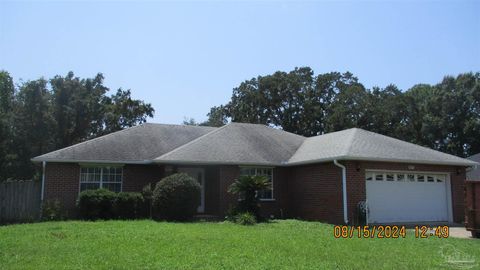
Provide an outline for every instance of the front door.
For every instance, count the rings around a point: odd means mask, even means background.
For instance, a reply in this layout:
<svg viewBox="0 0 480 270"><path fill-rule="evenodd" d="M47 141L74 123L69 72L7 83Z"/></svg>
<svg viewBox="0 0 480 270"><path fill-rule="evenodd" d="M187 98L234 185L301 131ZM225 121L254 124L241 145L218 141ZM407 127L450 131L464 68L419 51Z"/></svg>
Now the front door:
<svg viewBox="0 0 480 270"><path fill-rule="evenodd" d="M202 213L205 211L205 184L204 169L202 168L179 168L178 171L182 173L186 173L187 174L198 181L200 185L201 189L201 195L199 205L197 209L197 212Z"/></svg>

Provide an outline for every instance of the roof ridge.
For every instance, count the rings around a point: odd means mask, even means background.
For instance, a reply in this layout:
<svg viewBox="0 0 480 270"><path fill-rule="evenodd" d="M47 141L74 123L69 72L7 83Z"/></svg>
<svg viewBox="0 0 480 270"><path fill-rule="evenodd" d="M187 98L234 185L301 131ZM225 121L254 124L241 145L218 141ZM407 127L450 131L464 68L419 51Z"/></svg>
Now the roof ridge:
<svg viewBox="0 0 480 270"><path fill-rule="evenodd" d="M353 143L355 138L356 132L357 134L360 129L358 128L352 128L351 127L352 131L348 140L346 144L346 146L343 153L343 156L347 156L353 146Z"/></svg>
<svg viewBox="0 0 480 270"><path fill-rule="evenodd" d="M56 152L65 150L74 147L102 139L114 134L118 134L126 131L131 130L136 128L145 126L146 122L138 125L134 126L133 126L120 130L109 133L95 138L90 139L62 148L37 156L31 159L32 160L34 160L42 156L47 154L51 154Z"/></svg>
<svg viewBox="0 0 480 270"><path fill-rule="evenodd" d="M476 159L477 157L480 158L480 153L476 153L478 154L474 154L466 158L469 159L473 159L471 158Z"/></svg>
<svg viewBox="0 0 480 270"><path fill-rule="evenodd" d="M307 137L301 136L305 138L298 148L295 151L292 155L286 162L286 164L292 163L291 162L292 158L296 155L301 148L309 141L315 139L317 139L324 136L330 135L330 136L334 134L334 133L338 133L340 132L344 133L347 131L352 130L352 133L346 146L342 151L341 155L338 155L343 157L347 156L349 149L352 147L355 135L358 131L358 130L362 130L359 128L351 128L343 130L337 131L336 131L318 135L310 137Z"/></svg>
<svg viewBox="0 0 480 270"><path fill-rule="evenodd" d="M146 122L140 125L149 125L166 126L184 127L193 128L212 128L216 129L219 127L209 126L191 125L179 124L175 124L157 123L148 123Z"/></svg>
<svg viewBox="0 0 480 270"><path fill-rule="evenodd" d="M298 134L288 131L287 131L282 128L277 128L273 126L267 125L269 124L257 123L238 122L231 122L226 125L253 125L273 130L277 132L281 132L296 136L301 137L304 139L310 138L299 134Z"/></svg>
<svg viewBox="0 0 480 270"><path fill-rule="evenodd" d="M209 135L217 132L225 128L230 125L230 123L228 124L223 126L215 129L195 139L180 146L164 154L153 159L153 161L154 161L163 157L167 155L175 152L196 142Z"/></svg>

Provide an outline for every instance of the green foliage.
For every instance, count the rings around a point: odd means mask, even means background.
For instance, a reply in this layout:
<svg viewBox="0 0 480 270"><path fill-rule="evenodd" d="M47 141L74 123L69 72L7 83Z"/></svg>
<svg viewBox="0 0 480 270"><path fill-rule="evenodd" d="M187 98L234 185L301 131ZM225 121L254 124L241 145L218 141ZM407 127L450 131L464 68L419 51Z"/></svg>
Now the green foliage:
<svg viewBox="0 0 480 270"><path fill-rule="evenodd" d="M194 118L188 118L184 117L184 119L182 123L184 125L188 125L195 126L199 125Z"/></svg>
<svg viewBox="0 0 480 270"><path fill-rule="evenodd" d="M28 161L33 157L49 151L53 148L55 144L54 137L51 136L51 131L55 129L55 121L52 114L51 105L52 95L47 86L47 81L43 79L33 81L28 81L21 86L16 96L16 105L14 110L15 114L14 119L14 125L15 135L12 142L18 146L11 151L16 154L15 165L15 176L22 179L27 179L33 176L35 168L33 163Z"/></svg>
<svg viewBox="0 0 480 270"><path fill-rule="evenodd" d="M257 219L255 215L249 212L241 212L243 213L239 213L234 216L233 221L234 222L241 225L254 225L257 223Z"/></svg>
<svg viewBox="0 0 480 270"><path fill-rule="evenodd" d="M15 90L13 81L8 72L4 71L0 71L0 181L13 177L15 173L14 163L16 159L16 156L13 151L14 147L13 136L14 113L12 111L14 104L14 98Z"/></svg>
<svg viewBox="0 0 480 270"><path fill-rule="evenodd" d="M208 120L200 123L198 122L193 118L187 118L185 117L182 123L184 125L207 126L216 127L220 127L228 123L225 108L224 106L219 106L217 107L215 106L210 109L210 112L206 115L208 116Z"/></svg>
<svg viewBox="0 0 480 270"><path fill-rule="evenodd" d="M152 206L153 216L156 219L161 219L181 221L189 220L195 215L200 199L200 190L201 188L198 182L185 173L177 173L164 178L157 183L153 192Z"/></svg>
<svg viewBox="0 0 480 270"><path fill-rule="evenodd" d="M271 187L266 176L241 176L232 183L228 189L228 192L239 195L240 199L237 206L234 208L237 213L235 214L248 212L253 214L256 218L260 218L259 207L259 200L257 195L258 191L269 189Z"/></svg>
<svg viewBox="0 0 480 270"><path fill-rule="evenodd" d="M81 221L49 222L4 226L0 226L0 264L2 269L60 269L71 268L94 269L226 269L376 269L464 269L470 265L473 270L480 260L480 241L473 239L463 239L452 237L445 239L415 239L413 231L408 229L406 239L369 239L354 237L350 239L336 239L333 235L333 225L321 223L292 220L281 220L249 226L241 226L226 222L170 223L145 220L135 221L107 221L87 222ZM449 265L448 259L454 257Z"/></svg>
<svg viewBox="0 0 480 270"><path fill-rule="evenodd" d="M43 221L51 221L62 220L66 218L66 214L63 207L61 203L58 199L53 199L55 200L48 200L43 202L42 207L42 214L41 216Z"/></svg>
<svg viewBox="0 0 480 270"><path fill-rule="evenodd" d="M77 205L79 212L80 218L88 220L107 219L114 218L114 204L117 198L117 194L111 191L104 189L98 189L96 190L86 190L81 192L77 201Z"/></svg>
<svg viewBox="0 0 480 270"><path fill-rule="evenodd" d="M116 195L114 203L114 217L122 219L134 219L138 218L147 217L147 213L148 209L144 199L141 193L133 192L121 192Z"/></svg>
<svg viewBox="0 0 480 270"><path fill-rule="evenodd" d="M130 219L143 218L148 216L148 207L141 193L133 192L121 192L117 193L104 189L99 189L95 190L86 190L81 192L77 201L77 205L79 212L80 218L88 220L107 219Z"/></svg>
<svg viewBox="0 0 480 270"><path fill-rule="evenodd" d="M10 178L21 179L30 179L36 169L30 160L33 157L80 142L122 129L146 122L147 117L153 117L154 110L151 105L142 101L132 99L130 90L119 89L115 94L108 96L109 88L103 85L104 76L100 73L93 78L82 79L74 76L73 72L69 72L66 76L56 76L48 80L41 78L36 80L21 82L16 89L10 76L6 71L0 71L0 181Z"/></svg>
<svg viewBox="0 0 480 270"><path fill-rule="evenodd" d="M201 125L205 126L220 127L228 123L225 107L221 105L219 107L215 106L211 108L209 113L207 114L208 118L208 120L207 121L200 124Z"/></svg>
<svg viewBox="0 0 480 270"><path fill-rule="evenodd" d="M384 88L375 87L367 90L352 73L333 72L315 75L309 67L301 67L288 72L280 72L247 80L234 89L231 99L227 104L211 108L208 121L223 125L229 118L234 122L260 123L280 127L284 130L308 137L355 127L361 128L459 156L465 157L480 152L480 73L468 73L460 74L456 77L448 76L436 85L419 84L405 91L401 91L394 85L389 85Z"/></svg>
<svg viewBox="0 0 480 270"><path fill-rule="evenodd" d="M126 90L118 89L116 93L110 97L106 97L102 100L105 107L105 112L103 120L105 128L100 132L104 133L108 133L137 125L137 124L146 122L147 117L153 117L154 110L152 106L149 104L139 100L135 100L131 98L131 90Z"/></svg>

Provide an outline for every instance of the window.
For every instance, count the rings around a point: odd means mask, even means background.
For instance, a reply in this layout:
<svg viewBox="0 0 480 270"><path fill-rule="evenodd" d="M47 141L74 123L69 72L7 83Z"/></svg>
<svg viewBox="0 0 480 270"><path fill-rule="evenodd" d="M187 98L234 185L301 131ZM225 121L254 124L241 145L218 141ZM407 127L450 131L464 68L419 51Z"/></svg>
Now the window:
<svg viewBox="0 0 480 270"><path fill-rule="evenodd" d="M398 182L412 182L433 183L441 183L446 181L448 175L442 174L437 175L433 173L420 173L394 172L366 172L365 177L366 181L373 181L373 180L377 181Z"/></svg>
<svg viewBox="0 0 480 270"><path fill-rule="evenodd" d="M437 175L436 177L436 181L439 182L444 182L445 180L445 176L443 175Z"/></svg>
<svg viewBox="0 0 480 270"><path fill-rule="evenodd" d="M269 200L273 199L273 169L271 168L261 168L247 167L243 167L245 168L241 168L240 173L241 175L256 176L254 175L266 176L270 184L270 189L268 190L263 190L258 192L258 198L262 200Z"/></svg>
<svg viewBox="0 0 480 270"><path fill-rule="evenodd" d="M378 181L383 181L383 174L381 174L377 173L376 175L375 173L375 180Z"/></svg>
<svg viewBox="0 0 480 270"><path fill-rule="evenodd" d="M123 171L121 167L81 167L80 176L80 192L85 190L94 189L104 188L116 192L120 192L122 188L122 179Z"/></svg>

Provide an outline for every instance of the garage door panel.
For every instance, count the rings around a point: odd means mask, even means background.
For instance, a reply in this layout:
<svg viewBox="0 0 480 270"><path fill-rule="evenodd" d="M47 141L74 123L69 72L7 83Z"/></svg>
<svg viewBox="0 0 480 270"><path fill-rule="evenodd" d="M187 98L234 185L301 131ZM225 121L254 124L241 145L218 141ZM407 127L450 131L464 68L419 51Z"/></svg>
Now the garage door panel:
<svg viewBox="0 0 480 270"><path fill-rule="evenodd" d="M420 174L415 174L415 181L409 181L406 173L378 172L372 175L367 172L366 180L367 197L367 201L369 209L369 222L376 223L410 222L423 221L448 221L448 212L447 193L445 176L439 176L437 181L436 175ZM394 174L392 182L392 174Z"/></svg>

